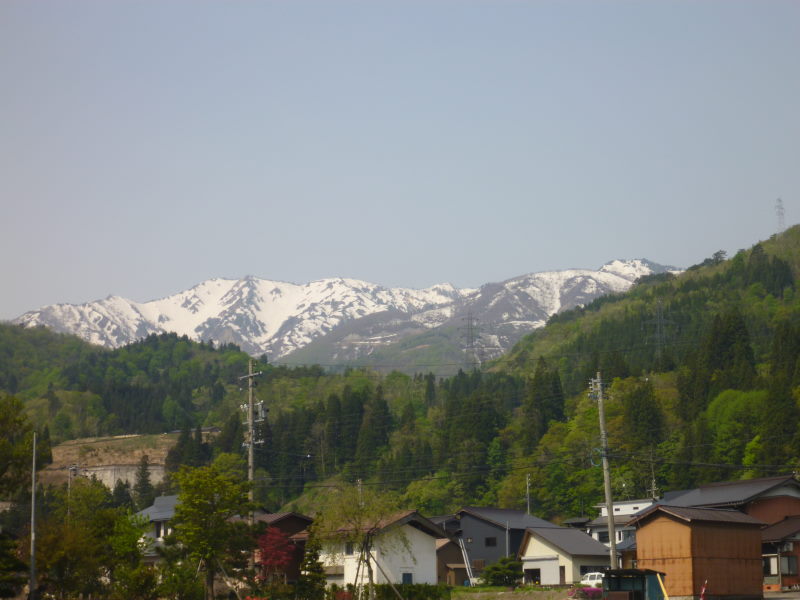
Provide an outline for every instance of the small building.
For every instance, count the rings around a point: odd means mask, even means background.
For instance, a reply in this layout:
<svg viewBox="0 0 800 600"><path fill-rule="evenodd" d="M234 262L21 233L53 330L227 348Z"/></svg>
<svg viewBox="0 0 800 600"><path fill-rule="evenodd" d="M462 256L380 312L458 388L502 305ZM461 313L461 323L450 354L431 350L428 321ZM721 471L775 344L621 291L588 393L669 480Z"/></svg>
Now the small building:
<svg viewBox="0 0 800 600"><path fill-rule="evenodd" d="M762 598L761 521L735 510L691 508L656 505L633 518L629 524L636 527L637 562L639 568L656 570L666 574L665 584L670 600L698 600L704 586L706 600L719 599L756 600Z"/></svg>
<svg viewBox="0 0 800 600"><path fill-rule="evenodd" d="M522 563L524 583L546 585L569 585L580 581L584 574L607 569L610 563L609 550L606 546L585 533L574 528L560 527L527 528L517 557Z"/></svg>
<svg viewBox="0 0 800 600"><path fill-rule="evenodd" d="M138 512L136 516L145 517L149 522L149 526L144 535L145 541L147 542L144 557L146 563L154 563L158 561L158 557L157 548L163 546L164 542L164 538L172 532L172 528L170 522L173 518L175 514L175 509L178 499L177 495L156 496L152 505Z"/></svg>
<svg viewBox="0 0 800 600"><path fill-rule="evenodd" d="M800 574L798 574L798 556L800 556L800 516L791 516L762 530L762 554L764 581L763 591L778 592L796 588L800 586Z"/></svg>
<svg viewBox="0 0 800 600"><path fill-rule="evenodd" d="M292 583L298 580L304 553L307 536L297 536L313 523L313 518L294 512L269 513L264 511L256 511L254 518L257 527L262 523L268 528L275 528L281 531L293 546L294 550L291 561L283 570L287 582ZM255 556L256 563L260 560L260 551L256 549Z"/></svg>
<svg viewBox="0 0 800 600"><path fill-rule="evenodd" d="M524 511L489 507L465 507L451 515L433 517L431 520L442 527L450 538L454 540L462 552L462 563L466 566L468 577L474 580L478 578L485 567L506 556L516 556L528 528L550 527L559 528L555 524L528 514Z"/></svg>
<svg viewBox="0 0 800 600"><path fill-rule="evenodd" d="M711 483L670 497L665 503L673 506L735 509L747 514L767 524L774 524L788 516L800 515L800 483L792 474L783 476Z"/></svg>
<svg viewBox="0 0 800 600"><path fill-rule="evenodd" d="M665 573L643 569L618 569L606 571L603 580L603 600L664 600L665 596L663 586Z"/></svg>
<svg viewBox="0 0 800 600"><path fill-rule="evenodd" d="M463 561L463 555L457 543L448 538L441 538L436 541L437 565L437 583L452 586L458 586L469 585L469 581L466 566Z"/></svg>
<svg viewBox="0 0 800 600"><path fill-rule="evenodd" d="M415 511L404 511L383 520L369 534L374 538L370 555L375 583L418 584L437 584L437 563L436 540L448 537L442 529ZM328 585L366 585L369 581L367 571L360 563L361 553L354 543L323 542L323 552L320 557L327 576Z"/></svg>
<svg viewBox="0 0 800 600"><path fill-rule="evenodd" d="M635 528L627 524L633 516L655 504L656 500L648 498L613 502L613 513L617 545L628 539L635 537ZM602 503L594 506L599 510L599 517L590 521L586 525L586 530L589 535L606 546L610 546L607 505Z"/></svg>

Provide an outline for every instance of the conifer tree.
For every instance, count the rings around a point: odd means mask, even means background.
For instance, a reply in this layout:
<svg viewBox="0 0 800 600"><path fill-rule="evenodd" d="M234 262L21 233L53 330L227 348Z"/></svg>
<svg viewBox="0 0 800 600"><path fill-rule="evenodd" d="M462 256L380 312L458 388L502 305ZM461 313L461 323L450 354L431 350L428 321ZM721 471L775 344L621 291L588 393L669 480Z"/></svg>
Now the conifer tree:
<svg viewBox="0 0 800 600"><path fill-rule="evenodd" d="M133 489L136 505L140 511L152 505L154 500L155 495L154 488L151 482L149 464L149 455L143 454L141 458L137 469L135 481Z"/></svg>
<svg viewBox="0 0 800 600"><path fill-rule="evenodd" d="M306 541L300 575L296 587L296 598L304 600L322 600L325 598L326 578L324 567L320 560L320 555L322 548L316 536L312 534Z"/></svg>

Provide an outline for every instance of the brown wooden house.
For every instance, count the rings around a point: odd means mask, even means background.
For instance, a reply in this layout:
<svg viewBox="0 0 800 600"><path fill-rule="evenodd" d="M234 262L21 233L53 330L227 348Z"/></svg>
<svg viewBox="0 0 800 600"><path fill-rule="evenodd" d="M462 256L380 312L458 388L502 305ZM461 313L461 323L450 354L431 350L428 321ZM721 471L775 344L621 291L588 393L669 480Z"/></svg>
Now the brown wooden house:
<svg viewBox="0 0 800 600"><path fill-rule="evenodd" d="M774 524L791 515L800 515L800 482L791 474L782 476L710 483L692 490L666 495L662 503L672 506L703 508L735 509L745 513L766 524Z"/></svg>
<svg viewBox="0 0 800 600"><path fill-rule="evenodd" d="M313 523L313 519L302 514L291 512L270 513L259 511L255 514L255 523L262 523L269 528L276 528L283 532L295 548L291 563L286 567L284 575L287 582L295 582L299 576L304 553L307 535L298 535L306 530ZM260 560L258 549L256 555L256 560Z"/></svg>
<svg viewBox="0 0 800 600"><path fill-rule="evenodd" d="M764 586L764 591L782 591L788 589L798 589L800 585L800 574L798 574L798 562L800 562L800 516L791 516L762 530L762 547Z"/></svg>
<svg viewBox="0 0 800 600"><path fill-rule="evenodd" d="M731 600L761 599L762 592L761 521L735 510L692 508L655 505L632 519L629 523L636 526L637 567L641 569L651 569L666 573L665 583L670 600L697 600L703 587L706 582L706 600L724 599Z"/></svg>

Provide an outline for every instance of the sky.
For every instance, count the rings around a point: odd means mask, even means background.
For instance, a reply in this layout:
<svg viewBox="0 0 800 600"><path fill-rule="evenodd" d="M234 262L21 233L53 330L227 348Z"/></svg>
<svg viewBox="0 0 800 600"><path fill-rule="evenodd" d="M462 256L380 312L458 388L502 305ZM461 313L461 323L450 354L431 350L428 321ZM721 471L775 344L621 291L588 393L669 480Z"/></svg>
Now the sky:
<svg viewBox="0 0 800 600"><path fill-rule="evenodd" d="M642 258L683 268L724 249L731 254L779 231L776 202L781 197L787 226L800 221L800 3L792 0L535 1L508 0L220 1L2 0L0 10L0 319L11 319L46 304L89 302L112 294L143 302L180 292L210 278L254 276L298 283L330 277L356 278L388 286L421 288L444 282L467 288L536 271L597 267L615 258Z"/></svg>

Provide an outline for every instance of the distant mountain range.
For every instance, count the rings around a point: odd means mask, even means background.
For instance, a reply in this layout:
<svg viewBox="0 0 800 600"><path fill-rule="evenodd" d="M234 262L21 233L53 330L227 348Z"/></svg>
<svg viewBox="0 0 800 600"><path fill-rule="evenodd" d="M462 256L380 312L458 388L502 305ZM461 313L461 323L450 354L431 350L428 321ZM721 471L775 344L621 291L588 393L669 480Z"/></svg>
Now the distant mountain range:
<svg viewBox="0 0 800 600"><path fill-rule="evenodd" d="M300 285L251 277L240 279L211 279L167 298L140 303L116 296L79 305L65 304L49 305L19 316L14 322L28 327L45 326L60 332L76 334L87 341L107 347L119 347L154 333L173 332L198 340L233 343L252 355L267 354L272 362L292 361L293 352L296 358L313 356L315 363L336 364L359 361L384 348L419 335L435 336L438 330L450 332L449 345L470 346L477 359L491 358L505 352L523 335L545 324L550 315L587 303L602 295L626 291L641 276L675 269L641 259L611 261L597 270L578 269L533 273L472 289L459 289L447 283L424 289L389 288L358 280L337 278L325 279ZM464 328L464 339L452 339L453 328Z"/></svg>

